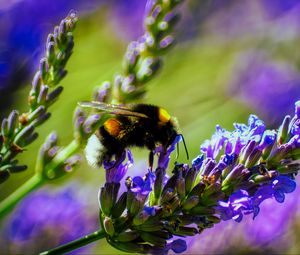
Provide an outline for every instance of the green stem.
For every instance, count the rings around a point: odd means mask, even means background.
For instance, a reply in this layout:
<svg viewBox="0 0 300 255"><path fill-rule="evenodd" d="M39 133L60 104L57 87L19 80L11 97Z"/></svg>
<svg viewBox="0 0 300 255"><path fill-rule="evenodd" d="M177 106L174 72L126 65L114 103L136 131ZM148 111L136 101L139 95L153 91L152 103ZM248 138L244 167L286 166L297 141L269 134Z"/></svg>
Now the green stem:
<svg viewBox="0 0 300 255"><path fill-rule="evenodd" d="M99 230L95 232L91 234L90 234L78 239L71 242L55 248L44 252L40 253L40 255L61 254L72 251L93 242L103 238L107 235L106 234L103 230Z"/></svg>
<svg viewBox="0 0 300 255"><path fill-rule="evenodd" d="M0 203L0 218L2 217L10 210L22 199L30 192L35 189L42 185L43 181L43 179L40 174L36 174L28 180L21 186L15 191L6 198Z"/></svg>

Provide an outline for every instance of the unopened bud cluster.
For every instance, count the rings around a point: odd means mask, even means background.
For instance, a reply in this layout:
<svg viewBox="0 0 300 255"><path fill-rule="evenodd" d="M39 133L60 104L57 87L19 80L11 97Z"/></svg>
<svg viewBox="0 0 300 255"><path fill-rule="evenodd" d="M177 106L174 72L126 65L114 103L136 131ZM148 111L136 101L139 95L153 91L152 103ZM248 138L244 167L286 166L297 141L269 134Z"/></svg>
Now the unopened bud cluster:
<svg viewBox="0 0 300 255"><path fill-rule="evenodd" d="M74 45L72 32L75 27L77 19L75 14L71 12L68 17L62 20L59 26L56 26L53 33L48 35L46 46L46 56L41 59L39 69L36 73L33 79L31 88L28 99L30 109L27 113L20 114L14 109L8 117L3 119L1 127L0 140L0 182L4 182L8 178L11 173L22 171L26 169L26 165L19 165L17 160L13 159L23 151L26 146L30 144L39 136L35 129L36 127L44 123L50 116L48 109L57 99L63 90L62 86L57 86L59 82L63 79L66 74L65 66L71 54Z"/></svg>
<svg viewBox="0 0 300 255"><path fill-rule="evenodd" d="M95 100L99 100L102 102L110 102L112 99L119 103L125 103L142 98L146 91L144 84L153 78L159 70L161 68L162 62L161 56L171 48L174 43L174 39L171 33L175 25L179 19L179 15L175 12L174 8L184 0L153 0L147 2L144 21L145 33L137 40L130 43L127 49L123 62L123 74L116 76L112 84L109 82L105 82L95 96Z"/></svg>
<svg viewBox="0 0 300 255"><path fill-rule="evenodd" d="M45 142L40 149L39 154L37 160L37 165L36 169L37 173L41 175L45 180L50 180L58 178L62 176L68 172L71 172L75 166L81 162L81 157L77 154L65 156L62 160L60 154L63 154L64 148L58 145L58 138L57 133L53 132L47 137Z"/></svg>

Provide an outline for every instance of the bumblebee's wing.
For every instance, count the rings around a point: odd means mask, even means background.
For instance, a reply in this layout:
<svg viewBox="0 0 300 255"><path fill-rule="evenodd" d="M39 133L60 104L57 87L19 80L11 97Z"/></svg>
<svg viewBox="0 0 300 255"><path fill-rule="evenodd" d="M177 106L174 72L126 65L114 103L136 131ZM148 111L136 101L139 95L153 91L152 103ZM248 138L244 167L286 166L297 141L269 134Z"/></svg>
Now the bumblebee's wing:
<svg viewBox="0 0 300 255"><path fill-rule="evenodd" d="M83 101L78 103L79 105L80 106L86 108L91 108L95 109L99 111L103 111L112 114L121 115L137 117L142 118L149 118L147 115L140 113L134 111L125 106L118 105L114 104L109 104L101 102L91 101Z"/></svg>

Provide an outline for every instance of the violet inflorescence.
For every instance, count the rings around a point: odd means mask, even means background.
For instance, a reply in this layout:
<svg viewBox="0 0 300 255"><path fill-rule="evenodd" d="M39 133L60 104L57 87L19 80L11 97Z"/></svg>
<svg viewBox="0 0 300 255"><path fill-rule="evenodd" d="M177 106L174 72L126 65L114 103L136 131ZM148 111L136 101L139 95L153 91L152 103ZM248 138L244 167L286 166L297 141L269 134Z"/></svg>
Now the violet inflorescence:
<svg viewBox="0 0 300 255"><path fill-rule="evenodd" d="M179 19L179 15L175 10L177 6L183 2L183 0L169 0L165 1L161 0L149 0L146 4L144 19L144 34L135 41L133 41L129 44L123 60L123 72L115 76L115 79L111 82L105 81L102 85L96 92L94 96L94 100L103 102L128 103L142 98L146 94L146 89L144 85L154 77L160 69L162 65L162 55L166 53L174 44L175 40L171 33Z"/></svg>
<svg viewBox="0 0 300 255"><path fill-rule="evenodd" d="M28 167L25 165L19 165L15 157L24 150L24 148L33 142L39 136L36 131L36 127L44 123L51 115L48 109L58 98L64 88L58 85L65 76L67 72L64 67L72 53L74 44L73 39L73 32L78 18L74 12L70 12L68 16L61 21L60 25L54 28L54 32L49 34L46 43L45 56L40 61L40 66L33 79L31 89L28 98L29 111L20 115L18 111L13 110L8 117L3 119L1 127L0 138L0 182L7 180L11 173L16 173L24 170Z"/></svg>
<svg viewBox="0 0 300 255"><path fill-rule="evenodd" d="M176 163L171 176L166 174L170 155L180 138L176 139L173 145L167 150L158 149L155 153L158 157L158 166L154 171L148 170L144 177L127 177L125 181L126 191L119 195L120 183L125 176L129 167L133 162L132 155L128 149L127 153L128 159L124 161L117 165L105 164L106 172L106 183L100 191L100 221L109 243L118 249L128 252L150 253L155 254L159 253L166 254L170 249L177 253L183 252L187 248L184 239L174 239L174 236L184 237L199 234L206 228L211 228L214 224L231 219L240 222L245 215L251 214L254 218L258 215L260 204L266 199L273 199L282 204L286 194L294 191L296 187L294 177L300 168L298 161L300 148L300 100L295 105L295 114L293 118L286 116L278 130L268 130L262 120L252 114L249 118L248 124L234 124L235 130L230 132L218 126L215 133L210 140L205 141L200 148L202 154L195 158L190 165Z"/></svg>
<svg viewBox="0 0 300 255"><path fill-rule="evenodd" d="M40 67L34 78L28 101L30 108L30 112L20 115L14 110L8 119L4 119L0 136L0 181L4 182L12 172L18 172L26 169L25 165L17 166L18 161L14 159L17 154L23 151L23 148L37 138L35 127L45 122L51 116L47 109L58 97L62 91L62 87L57 85L66 74L65 66L72 52L73 46L73 30L77 21L77 17L74 12L70 12L69 16L62 21L47 38L46 49L46 57L41 60ZM145 34L129 46L125 57L122 73L116 76L113 82L105 82L96 90L93 100L108 103L127 103L141 98L146 91L145 85L157 72L161 66L162 59L161 55L167 51L174 42L171 33L179 17L174 8L184 0L175 0L159 1L148 0L145 15ZM41 148L36 162L36 174L22 186L22 192L13 192L0 206L0 215L9 210L14 204L28 193L43 183L60 177L69 172L79 162L79 158L76 154L86 143L98 127L102 125L108 115L95 113L86 114L79 106L74 112L74 138L66 147L58 146L58 140L56 134L50 134Z"/></svg>

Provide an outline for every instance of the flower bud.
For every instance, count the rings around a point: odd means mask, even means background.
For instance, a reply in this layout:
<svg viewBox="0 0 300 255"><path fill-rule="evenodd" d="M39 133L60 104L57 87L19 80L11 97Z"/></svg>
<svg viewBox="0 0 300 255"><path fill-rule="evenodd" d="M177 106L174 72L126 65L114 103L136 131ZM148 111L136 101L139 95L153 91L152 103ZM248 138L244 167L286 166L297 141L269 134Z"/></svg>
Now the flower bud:
<svg viewBox="0 0 300 255"><path fill-rule="evenodd" d="M114 238L120 242L128 242L132 241L136 239L140 236L139 232L135 230L128 230L130 231L123 232L121 233L117 236Z"/></svg>
<svg viewBox="0 0 300 255"><path fill-rule="evenodd" d="M185 178L185 191L187 195L191 190L194 185L194 184L196 177L197 173L198 175L198 170L197 172L196 168L193 167L189 169Z"/></svg>
<svg viewBox="0 0 300 255"><path fill-rule="evenodd" d="M47 39L46 54L47 60L49 64L50 65L54 65L56 56L55 49L54 38L53 34L49 34L48 38ZM50 41L48 43L48 40L52 40Z"/></svg>
<svg viewBox="0 0 300 255"><path fill-rule="evenodd" d="M269 169L273 166L277 166L279 161L283 159L284 159L291 149L291 146L284 144L285 145L281 145L278 147L273 149L270 154L268 158L267 159L267 168Z"/></svg>
<svg viewBox="0 0 300 255"><path fill-rule="evenodd" d="M204 159L204 155L202 154L201 154L192 161L192 167L196 169L196 170L200 170L201 167L203 163Z"/></svg>
<svg viewBox="0 0 300 255"><path fill-rule="evenodd" d="M27 169L28 167L25 165L13 165L9 167L8 170L12 173L16 173L21 172Z"/></svg>
<svg viewBox="0 0 300 255"><path fill-rule="evenodd" d="M127 193L128 192L124 192L120 197L117 202L113 205L113 207L111 211L112 218L119 218L122 214L124 211L126 207Z"/></svg>
<svg viewBox="0 0 300 255"><path fill-rule="evenodd" d="M49 88L47 85L42 85L41 88L40 92L37 99L37 103L38 105L42 105L46 104L46 101Z"/></svg>
<svg viewBox="0 0 300 255"><path fill-rule="evenodd" d="M160 49L158 50L162 51L166 51L170 49L170 46L171 48L174 44L174 40L175 41L173 37L169 35L170 36L167 36L160 41L159 44Z"/></svg>
<svg viewBox="0 0 300 255"><path fill-rule="evenodd" d="M19 122L18 123L19 113L15 110L13 110L10 114L8 118L7 126L8 130L8 136L11 137L15 134L15 130L18 126Z"/></svg>
<svg viewBox="0 0 300 255"><path fill-rule="evenodd" d="M32 120L32 125L36 127L42 124L50 118L51 114L52 113L47 112L49 113L44 112L46 113L42 114L33 121Z"/></svg>
<svg viewBox="0 0 300 255"><path fill-rule="evenodd" d="M198 232L196 228L191 227L179 226L175 231L171 231L173 234L183 236L193 236L197 234Z"/></svg>
<svg viewBox="0 0 300 255"><path fill-rule="evenodd" d="M20 131L22 132L20 132L15 136L14 143L20 146L24 144L25 143L26 145L26 139L32 135L34 131L34 127L33 124L29 124L29 125L23 128L24 129Z"/></svg>
<svg viewBox="0 0 300 255"><path fill-rule="evenodd" d="M137 226L142 224L151 216L144 211L142 211L136 215L133 220L133 224Z"/></svg>
<svg viewBox="0 0 300 255"><path fill-rule="evenodd" d="M36 119L42 115L46 113L46 111L45 106L40 106L38 107L32 112L27 116L27 121L30 122L31 122Z"/></svg>
<svg viewBox="0 0 300 255"><path fill-rule="evenodd" d="M278 130L277 142L278 144L282 144L286 142L288 136L289 126L291 118L291 117L287 115L284 119Z"/></svg>
<svg viewBox="0 0 300 255"><path fill-rule="evenodd" d="M100 120L100 115L98 114L93 114L91 115L87 118L83 124L83 129L86 134L90 134L95 132L95 130L99 127L100 123L99 124Z"/></svg>
<svg viewBox="0 0 300 255"><path fill-rule="evenodd" d="M173 199L176 195L173 189L169 188L163 191L160 201L161 203L162 204L166 203Z"/></svg>
<svg viewBox="0 0 300 255"><path fill-rule="evenodd" d="M182 199L185 197L185 179L182 177L178 177L176 183L176 190L181 200Z"/></svg>
<svg viewBox="0 0 300 255"><path fill-rule="evenodd" d="M45 84L49 83L46 81L48 81L49 73L49 66L46 58L42 58L40 61L40 66L41 76L44 83Z"/></svg>
<svg viewBox="0 0 300 255"><path fill-rule="evenodd" d="M140 232L140 235L142 239L146 242L148 242L153 245L160 247L164 247L166 245L166 241L165 239L161 237L156 235L157 234L153 234L150 232Z"/></svg>
<svg viewBox="0 0 300 255"><path fill-rule="evenodd" d="M111 218L107 217L105 217L103 221L103 224L105 232L110 236L113 236L115 232L114 226Z"/></svg>
<svg viewBox="0 0 300 255"><path fill-rule="evenodd" d="M130 205L129 204L130 208L129 206L129 211L131 215L135 215L139 213L143 208L144 204L146 200L146 196L144 196L140 194L136 194L133 198Z"/></svg>
<svg viewBox="0 0 300 255"><path fill-rule="evenodd" d="M9 178L10 174L8 170L0 170L0 183L3 183L4 182Z"/></svg>
<svg viewBox="0 0 300 255"><path fill-rule="evenodd" d="M128 45L127 51L124 58L123 63L125 71L125 73L130 74L128 73L133 73L137 63L140 58L140 56L138 48L138 44L135 40Z"/></svg>
<svg viewBox="0 0 300 255"><path fill-rule="evenodd" d="M194 215L213 215L215 213L215 209L209 207L201 206L197 206L193 208L190 211L191 214Z"/></svg>
<svg viewBox="0 0 300 255"><path fill-rule="evenodd" d="M40 89L42 85L41 71L37 71L34 77L32 82L32 86L30 91L28 101L31 108L33 111L36 108L37 104L37 98L40 92Z"/></svg>
<svg viewBox="0 0 300 255"><path fill-rule="evenodd" d="M208 176L212 170L213 170L216 165L216 164L215 160L208 158L210 159L207 159L203 168L201 170L203 171L200 171L200 175L203 176Z"/></svg>
<svg viewBox="0 0 300 255"><path fill-rule="evenodd" d="M10 131L9 133L8 124L8 119L6 118L5 117L2 121L1 132L3 136L3 137L7 139L8 138Z"/></svg>
<svg viewBox="0 0 300 255"><path fill-rule="evenodd" d="M58 86L47 95L46 100L47 107L51 106L58 98L61 93L62 93L63 89L63 87L62 86Z"/></svg>
<svg viewBox="0 0 300 255"><path fill-rule="evenodd" d="M111 209L113 205L112 200L113 187L111 183L105 183L105 186L101 188L100 193L99 199L100 203L100 207L104 215L109 216L111 212Z"/></svg>
<svg viewBox="0 0 300 255"><path fill-rule="evenodd" d="M247 159L245 163L245 167L250 168L254 167L253 166L257 164L261 157L262 153L262 151L260 149L256 148L255 147Z"/></svg>
<svg viewBox="0 0 300 255"><path fill-rule="evenodd" d="M183 210L189 210L196 206L199 202L199 197L197 196L193 196L189 197L184 203L183 206Z"/></svg>
<svg viewBox="0 0 300 255"><path fill-rule="evenodd" d="M195 196L193 195L200 196L201 196L206 186L203 182L202 182L198 183L198 184L194 186L189 195L190 196Z"/></svg>
<svg viewBox="0 0 300 255"><path fill-rule="evenodd" d="M259 174L254 176L253 178L252 176L252 180L257 184L267 182L274 178L274 177L278 176L278 172L273 170L269 171L268 170L268 174L262 175Z"/></svg>
<svg viewBox="0 0 300 255"><path fill-rule="evenodd" d="M154 188L154 196L157 201L160 197L162 192L163 186L163 181L166 172L164 168L162 168L158 167L155 172L156 178L155 177Z"/></svg>
<svg viewBox="0 0 300 255"><path fill-rule="evenodd" d="M256 145L256 142L254 140L250 140L252 141L249 141L247 145L244 147L241 153L239 163L244 164L249 156L252 152Z"/></svg>
<svg viewBox="0 0 300 255"><path fill-rule="evenodd" d="M146 57L141 63L136 77L139 83L144 83L148 81L152 78L153 78L156 73L161 65L161 60L157 58Z"/></svg>
<svg viewBox="0 0 300 255"><path fill-rule="evenodd" d="M284 166L280 166L276 169L281 173L286 174L296 173L298 172L300 168L300 164L298 163L290 163L292 164L282 165Z"/></svg>
<svg viewBox="0 0 300 255"><path fill-rule="evenodd" d="M93 97L95 101L102 102L109 102L109 100L111 96L111 91L112 91L111 87L111 83L107 81L106 81L102 83L101 87L97 88L95 92Z"/></svg>
<svg viewBox="0 0 300 255"><path fill-rule="evenodd" d="M152 220L151 218L144 223L140 225L135 226L136 229L142 231L148 232L159 231L163 229L164 228L164 224L156 219L157 220Z"/></svg>
<svg viewBox="0 0 300 255"><path fill-rule="evenodd" d="M112 245L116 248L122 251L129 253L146 253L146 247L148 247L148 245L144 244L140 244L136 242L112 242L111 240Z"/></svg>

